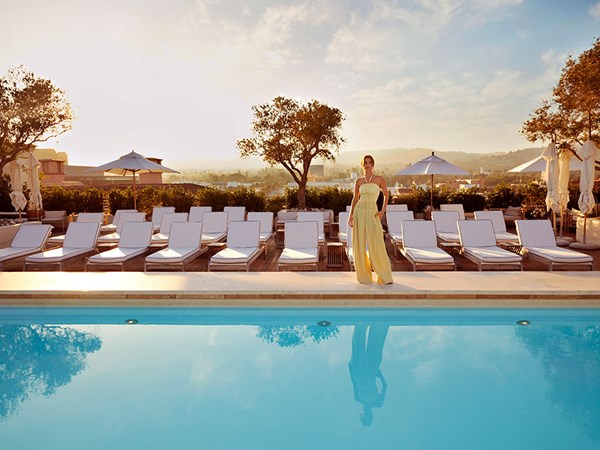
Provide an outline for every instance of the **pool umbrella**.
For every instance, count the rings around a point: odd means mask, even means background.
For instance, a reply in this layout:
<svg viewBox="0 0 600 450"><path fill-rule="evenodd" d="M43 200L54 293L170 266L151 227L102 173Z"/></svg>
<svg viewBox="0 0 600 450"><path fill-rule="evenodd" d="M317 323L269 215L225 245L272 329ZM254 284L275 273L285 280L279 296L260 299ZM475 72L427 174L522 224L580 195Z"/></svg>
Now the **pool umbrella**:
<svg viewBox="0 0 600 450"><path fill-rule="evenodd" d="M552 220L555 230L556 228L556 212L559 208L558 201L558 156L555 143L551 142L541 155L546 162L546 167L543 178L546 181L547 193L545 201L547 209L547 211L552 211Z"/></svg>
<svg viewBox="0 0 600 450"><path fill-rule="evenodd" d="M578 155L583 159L583 166L580 178L580 196L578 202L579 209L584 215L584 219L583 242L573 242L570 246L577 248L583 248L590 249L599 247L596 245L586 243L586 231L587 215L595 206L595 201L592 190L593 191L595 172L595 160L597 149L593 141L589 140L578 150Z"/></svg>
<svg viewBox="0 0 600 450"><path fill-rule="evenodd" d="M468 175L468 172L454 165L439 157L435 156L433 151L431 155L395 173L394 175L431 175L431 196L430 203L433 210L433 197L434 175Z"/></svg>
<svg viewBox="0 0 600 450"><path fill-rule="evenodd" d="M26 176L24 181L26 182L30 191L29 206L36 211L43 209L41 191L39 177L39 173L40 163L31 151L26 157L20 159L19 161Z"/></svg>
<svg viewBox="0 0 600 450"><path fill-rule="evenodd" d="M134 209L137 209L136 196L136 183L135 179L136 173L180 173L176 171L149 160L132 150L130 153L122 156L118 159L92 169L88 169L87 171L102 171L114 173L121 175L126 175L129 171L133 176L133 189Z"/></svg>
<svg viewBox="0 0 600 450"><path fill-rule="evenodd" d="M507 171L512 173L531 172L544 172L546 169L546 160L541 155ZM582 164L577 158L572 158L570 161L569 171L574 171L581 170Z"/></svg>
<svg viewBox="0 0 600 450"><path fill-rule="evenodd" d="M27 204L27 200L23 192L23 176L20 165L17 160L13 160L6 164L3 172L8 174L10 178L10 187L11 191L9 195L13 207L19 214L19 222L21 219L21 213L25 208Z"/></svg>
<svg viewBox="0 0 600 450"><path fill-rule="evenodd" d="M567 240L562 236L565 222L564 219L569 200L569 191L570 169L572 158L572 152L567 150L562 150L559 155L558 165L559 169L558 182L558 200L561 216L560 237L557 241L561 240L561 243L570 243L571 239ZM575 160L579 161L576 157Z"/></svg>

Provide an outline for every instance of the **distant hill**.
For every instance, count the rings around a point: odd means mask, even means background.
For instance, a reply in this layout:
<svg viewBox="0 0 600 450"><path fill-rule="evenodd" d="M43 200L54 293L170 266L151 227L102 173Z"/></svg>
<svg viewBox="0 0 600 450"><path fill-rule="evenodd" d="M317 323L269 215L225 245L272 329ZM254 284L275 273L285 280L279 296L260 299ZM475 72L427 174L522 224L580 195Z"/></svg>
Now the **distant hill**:
<svg viewBox="0 0 600 450"><path fill-rule="evenodd" d="M426 148L396 148L365 151L342 152L336 159L336 166L360 167L361 158L366 154L372 154L380 170L393 168L399 170L420 160L434 152L438 156L468 171L477 172L481 169L488 171L506 171L540 155L544 148L528 148L507 152L485 153L450 152L440 152Z"/></svg>
<svg viewBox="0 0 600 450"><path fill-rule="evenodd" d="M480 168L486 171L506 171L540 155L544 148L529 148L506 152L487 153L443 152L428 148L394 148L363 151L340 152L334 164L325 163L326 166L338 169L346 169L359 168L361 159L366 154L371 154L375 159L378 170L388 172L399 170L426 157L434 151L436 155L470 172L479 172ZM179 170L206 170L220 172L248 171L259 170L268 166L261 159L253 157L252 158L206 159L195 161L177 161L171 162L170 166ZM319 160L314 160L313 164L325 164Z"/></svg>

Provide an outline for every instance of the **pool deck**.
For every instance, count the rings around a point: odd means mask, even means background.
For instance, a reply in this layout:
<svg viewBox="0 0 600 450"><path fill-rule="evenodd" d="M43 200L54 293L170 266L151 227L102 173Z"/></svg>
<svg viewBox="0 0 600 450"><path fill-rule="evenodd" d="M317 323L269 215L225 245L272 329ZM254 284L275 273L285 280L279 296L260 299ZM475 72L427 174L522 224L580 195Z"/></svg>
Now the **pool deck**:
<svg viewBox="0 0 600 450"><path fill-rule="evenodd" d="M0 306L62 306L71 307L94 306L205 307L465 307L579 307L583 308L600 307L600 271L580 272L394 272L394 284L385 286L375 284L363 285L357 283L353 272L224 272L216 273L70 272L0 272Z"/></svg>

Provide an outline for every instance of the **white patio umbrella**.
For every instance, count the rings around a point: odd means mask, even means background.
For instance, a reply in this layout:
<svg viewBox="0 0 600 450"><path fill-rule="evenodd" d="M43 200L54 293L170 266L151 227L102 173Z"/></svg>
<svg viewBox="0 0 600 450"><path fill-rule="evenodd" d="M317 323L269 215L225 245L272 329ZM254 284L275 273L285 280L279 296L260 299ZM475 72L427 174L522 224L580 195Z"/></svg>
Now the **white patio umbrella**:
<svg viewBox="0 0 600 450"><path fill-rule="evenodd" d="M512 173L531 172L544 172L546 169L546 161L541 154L540 156L537 157L507 171ZM575 158L571 158L570 163L569 170L574 171L581 170L582 163L579 159Z"/></svg>
<svg viewBox="0 0 600 450"><path fill-rule="evenodd" d="M434 175L468 175L468 172L456 166L437 156L436 157L433 151L431 155L395 173L394 175L431 175L431 193L430 205L433 210L433 197Z"/></svg>
<svg viewBox="0 0 600 450"><path fill-rule="evenodd" d="M559 169L558 182L558 200L561 217L561 223L559 236L560 236L556 243L560 240L562 244L567 244L571 242L573 238L563 238L563 229L565 225L565 212L567 208L569 200L569 190L570 170L573 153L570 151L563 150L559 155L559 160L558 165ZM576 157L575 161L579 161Z"/></svg>
<svg viewBox="0 0 600 450"><path fill-rule="evenodd" d="M19 214L19 220L21 220L21 213L25 208L27 204L27 200L23 192L23 176L20 165L15 159L6 164L2 173L8 174L10 178L10 182L9 182L11 191L9 195L13 207Z"/></svg>
<svg viewBox="0 0 600 450"><path fill-rule="evenodd" d="M134 209L137 209L137 204L136 181L135 179L136 173L179 173L179 172L151 161L139 154L133 151L122 156L118 159L92 169L87 169L87 171L102 171L114 173L121 175L132 173L133 179L133 187Z"/></svg>
<svg viewBox="0 0 600 450"><path fill-rule="evenodd" d="M558 155L555 143L551 142L541 155L546 162L546 169L544 172L544 177L547 187L547 195L545 200L548 211L552 210L554 214L559 210L558 187L558 177L559 173L558 160Z"/></svg>
<svg viewBox="0 0 600 450"><path fill-rule="evenodd" d="M585 248L590 249L599 247L596 245L586 243L586 233L587 215L596 205L593 194L593 190L595 174L595 160L597 149L593 141L589 140L578 150L578 155L583 159L583 166L580 178L580 196L578 202L579 209L584 215L584 219L583 242L574 242L569 245L578 248Z"/></svg>
<svg viewBox="0 0 600 450"><path fill-rule="evenodd" d="M39 173L40 163L31 151L27 156L18 160L21 164L25 174L25 178L24 182L26 182L30 191L29 205L31 209L38 210L43 209L41 191L39 177Z"/></svg>

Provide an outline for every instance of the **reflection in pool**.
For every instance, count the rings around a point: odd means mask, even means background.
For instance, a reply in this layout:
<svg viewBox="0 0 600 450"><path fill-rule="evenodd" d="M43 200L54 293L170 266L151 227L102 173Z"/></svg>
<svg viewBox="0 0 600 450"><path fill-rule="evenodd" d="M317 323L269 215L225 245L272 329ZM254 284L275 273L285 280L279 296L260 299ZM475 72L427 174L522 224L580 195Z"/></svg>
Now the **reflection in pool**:
<svg viewBox="0 0 600 450"><path fill-rule="evenodd" d="M0 320L0 447L9 449L110 448L310 449L459 448L595 449L600 447L600 310L336 310L96 309L3 309ZM521 318L532 322L527 326L516 325ZM139 321L134 325L124 324L128 318Z"/></svg>

